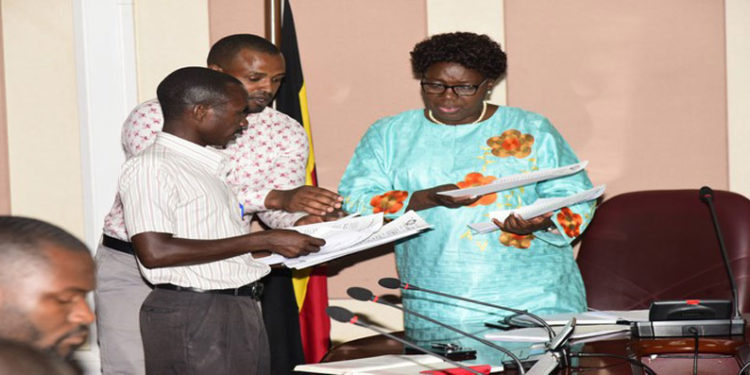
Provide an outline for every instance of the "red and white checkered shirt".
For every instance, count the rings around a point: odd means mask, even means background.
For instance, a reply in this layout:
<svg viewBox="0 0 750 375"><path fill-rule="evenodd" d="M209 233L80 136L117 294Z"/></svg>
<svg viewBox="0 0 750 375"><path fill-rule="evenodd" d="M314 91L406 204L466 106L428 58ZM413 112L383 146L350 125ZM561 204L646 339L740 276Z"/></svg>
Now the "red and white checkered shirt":
<svg viewBox="0 0 750 375"><path fill-rule="evenodd" d="M246 214L258 213L259 218L266 224L273 228L283 228L291 226L306 213L288 213L283 211L267 210L264 204L267 194L272 190L289 190L305 184L305 171L309 149L307 135L304 129L298 122L286 115L267 106L262 112L248 115L247 119L249 124L246 130L222 151L229 156L231 170L226 181L237 195L239 201L243 203ZM137 155L152 144L163 125L163 117L158 100L152 99L137 106L130 114L123 125L121 140L127 159ZM118 194L112 208L105 218L103 231L106 235L127 241L128 237L125 227L121 200Z"/></svg>

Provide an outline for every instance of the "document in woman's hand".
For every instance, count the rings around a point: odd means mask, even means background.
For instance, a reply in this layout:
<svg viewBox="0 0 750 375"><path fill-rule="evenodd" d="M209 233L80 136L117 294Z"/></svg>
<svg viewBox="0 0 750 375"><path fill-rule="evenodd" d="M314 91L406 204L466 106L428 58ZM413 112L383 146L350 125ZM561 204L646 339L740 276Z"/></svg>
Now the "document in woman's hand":
<svg viewBox="0 0 750 375"><path fill-rule="evenodd" d="M499 178L489 184L485 185L465 188L440 192L436 194L456 197L479 196L510 189L541 181L567 176L584 170L588 163L588 160L562 167L512 175Z"/></svg>
<svg viewBox="0 0 750 375"><path fill-rule="evenodd" d="M561 208L579 203L596 199L604 193L607 185L600 185L588 190L583 191L566 197L542 198L536 200L533 204L514 209L494 211L489 214L490 219L497 219L502 223L512 212L524 219L529 219ZM499 229L493 222L484 222L482 223L476 223L467 225L477 233L488 233Z"/></svg>

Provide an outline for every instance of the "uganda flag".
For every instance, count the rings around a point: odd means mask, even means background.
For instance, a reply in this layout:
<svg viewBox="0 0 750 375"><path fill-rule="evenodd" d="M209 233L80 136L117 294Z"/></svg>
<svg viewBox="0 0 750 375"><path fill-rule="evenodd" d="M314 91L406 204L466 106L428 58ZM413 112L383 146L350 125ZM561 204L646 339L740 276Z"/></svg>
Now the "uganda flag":
<svg viewBox="0 0 750 375"><path fill-rule="evenodd" d="M300 333L306 363L316 363L320 361L330 347L330 321L324 310L328 306L327 283L327 272L324 266L319 266L315 268L293 271L293 284L299 313ZM315 168L315 162L306 94L295 28L291 8L288 0L284 0L281 28L281 49L286 61L286 75L283 83L277 95L277 109L293 118L303 125L309 139L309 155L306 170L306 185L317 186L317 178Z"/></svg>

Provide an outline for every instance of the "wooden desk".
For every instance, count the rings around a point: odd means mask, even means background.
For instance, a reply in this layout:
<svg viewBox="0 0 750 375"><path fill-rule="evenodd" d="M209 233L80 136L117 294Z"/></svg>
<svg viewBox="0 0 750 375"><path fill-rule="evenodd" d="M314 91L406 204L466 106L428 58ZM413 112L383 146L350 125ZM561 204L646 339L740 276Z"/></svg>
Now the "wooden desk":
<svg viewBox="0 0 750 375"><path fill-rule="evenodd" d="M587 343L578 351L585 353L604 353L639 358L658 374L692 374L694 345L694 338L653 339L630 339L607 340ZM745 338L750 336L750 328L746 327L745 336L725 337L710 337L698 338L700 356L698 363L699 374L704 375L736 374L741 366L742 361L747 361L750 357L750 348ZM323 359L324 362L361 358L387 354L403 354L403 344L380 335L376 335L355 340L334 346ZM640 369L624 360L611 358L579 358L572 368L559 370L557 374L570 374L582 372L586 374L641 374ZM403 337L403 332L397 332L398 336ZM481 346L483 344L477 343L473 347Z"/></svg>

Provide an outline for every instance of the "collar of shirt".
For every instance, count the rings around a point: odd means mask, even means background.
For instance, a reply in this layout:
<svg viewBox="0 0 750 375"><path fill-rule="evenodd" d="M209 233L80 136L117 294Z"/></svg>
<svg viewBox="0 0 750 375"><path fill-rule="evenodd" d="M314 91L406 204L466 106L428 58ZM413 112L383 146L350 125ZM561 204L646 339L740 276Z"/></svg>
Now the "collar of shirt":
<svg viewBox="0 0 750 375"><path fill-rule="evenodd" d="M210 171L215 174L221 176L226 173L229 160L227 156L218 150L206 146L202 146L166 132L160 132L156 137L155 143L160 145L184 156L206 167Z"/></svg>
<svg viewBox="0 0 750 375"><path fill-rule="evenodd" d="M271 114L266 112L272 112L273 108L266 106L262 111L248 114L247 117L246 117L250 125L249 124L248 128L256 123L258 118L266 118Z"/></svg>

